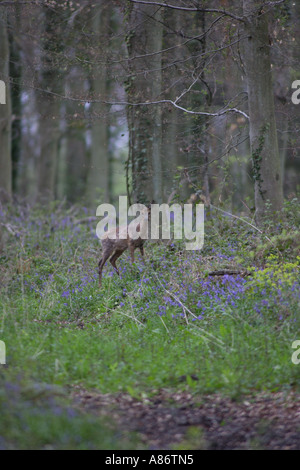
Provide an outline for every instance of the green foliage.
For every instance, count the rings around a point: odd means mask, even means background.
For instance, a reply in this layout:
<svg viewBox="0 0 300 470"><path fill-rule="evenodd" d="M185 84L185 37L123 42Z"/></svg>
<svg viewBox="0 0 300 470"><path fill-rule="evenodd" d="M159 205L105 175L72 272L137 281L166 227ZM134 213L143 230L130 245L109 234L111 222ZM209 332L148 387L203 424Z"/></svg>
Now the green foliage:
<svg viewBox="0 0 300 470"><path fill-rule="evenodd" d="M262 262L266 261L270 261L270 256L272 255L276 256L276 261L278 262L283 260L293 260L299 256L300 252L300 232L297 230L293 232L287 232L286 230L282 230L282 232L278 235L273 235L270 239L265 241L257 246L255 253L256 260Z"/></svg>
<svg viewBox="0 0 300 470"><path fill-rule="evenodd" d="M0 307L0 339L6 343L8 368L1 368L3 388L9 383L18 390L5 412L8 392L1 392L0 402L2 446L8 448L98 448L110 448L114 430L106 432L107 423L78 415L74 418L69 403L61 404L59 415L53 414L53 404L47 401L56 386L79 385L86 389L96 388L103 393L125 392L137 398L154 394L162 388L170 390L189 390L193 395L218 392L235 397L257 390L275 390L299 386L299 369L291 360L293 340L299 339L299 231L291 230L298 215L293 201L287 205L284 225L279 234L261 233L239 220L213 213L205 227L205 245L201 252L185 252L183 242L146 244L146 266L141 265L138 253L133 267L125 253L118 261L121 277L117 276L107 262L103 276L103 287L99 291L97 279L97 263L100 256L99 243L94 234L96 225L76 223L85 214L70 212L55 206L47 213L37 207L23 213L4 215L19 235L6 240L6 252L0 259L1 284ZM32 383L49 387L46 402L40 402L31 391L25 400L23 390ZM224 271L224 275L212 276L216 271ZM237 272L226 276L226 270ZM18 403L15 414L10 411ZM23 428L28 430L22 438Z"/></svg>
<svg viewBox="0 0 300 470"><path fill-rule="evenodd" d="M32 383L18 379L10 381L0 375L0 411L1 415L0 428L0 450L34 450L38 449L47 450L73 450L126 449L135 446L135 439L128 434L126 438L105 419L84 414L74 407L69 405L66 399L66 392L57 387L36 383Z"/></svg>
<svg viewBox="0 0 300 470"><path fill-rule="evenodd" d="M263 181L261 177L261 172L260 170L262 158L262 153L264 146L266 134L270 127L269 122L262 127L260 134L258 138L258 145L256 149L252 151L253 173L253 177L256 182L257 182L260 194L264 199L264 195L262 190L262 186Z"/></svg>

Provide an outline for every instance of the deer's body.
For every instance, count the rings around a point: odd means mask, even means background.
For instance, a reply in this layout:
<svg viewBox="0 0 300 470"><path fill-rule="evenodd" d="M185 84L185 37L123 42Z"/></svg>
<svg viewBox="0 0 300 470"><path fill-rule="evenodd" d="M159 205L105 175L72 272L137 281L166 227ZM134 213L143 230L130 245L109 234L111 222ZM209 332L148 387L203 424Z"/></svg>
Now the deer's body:
<svg viewBox="0 0 300 470"><path fill-rule="evenodd" d="M136 239L132 239L129 235L128 230L128 226L125 227L117 228L116 233L116 239L109 238L112 232L108 232L103 236L101 240L102 246L102 257L99 262L99 287L101 287L102 277L102 271L105 264L108 259L117 273L119 275L120 275L119 271L116 265L116 261L123 253L128 247L131 257L131 262L134 263L134 252L136 248L139 248L143 260L144 262L144 247L143 247L145 240L140 237ZM137 227L138 231L140 229L139 224ZM148 220L146 216L145 221Z"/></svg>

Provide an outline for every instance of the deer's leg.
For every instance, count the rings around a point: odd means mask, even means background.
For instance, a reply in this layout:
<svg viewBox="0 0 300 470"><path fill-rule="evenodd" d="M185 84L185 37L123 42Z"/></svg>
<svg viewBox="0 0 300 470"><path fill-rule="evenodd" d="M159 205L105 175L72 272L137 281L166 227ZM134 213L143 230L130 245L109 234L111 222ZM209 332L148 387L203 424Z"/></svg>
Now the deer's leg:
<svg viewBox="0 0 300 470"><path fill-rule="evenodd" d="M108 252L104 252L102 257L99 262L99 287L101 287L102 279L102 272L104 265L109 257L110 255L110 253Z"/></svg>
<svg viewBox="0 0 300 470"><path fill-rule="evenodd" d="M131 257L131 263L134 263L134 252L135 248L134 244L131 243L129 246L129 249Z"/></svg>
<svg viewBox="0 0 300 470"><path fill-rule="evenodd" d="M145 264L144 253L144 247L143 245L139 245L141 246L139 247L143 263Z"/></svg>
<svg viewBox="0 0 300 470"><path fill-rule="evenodd" d="M122 254L124 250L119 250L117 251L116 251L110 259L110 262L115 270L116 270L117 274L120 275L119 271L116 265L116 261Z"/></svg>

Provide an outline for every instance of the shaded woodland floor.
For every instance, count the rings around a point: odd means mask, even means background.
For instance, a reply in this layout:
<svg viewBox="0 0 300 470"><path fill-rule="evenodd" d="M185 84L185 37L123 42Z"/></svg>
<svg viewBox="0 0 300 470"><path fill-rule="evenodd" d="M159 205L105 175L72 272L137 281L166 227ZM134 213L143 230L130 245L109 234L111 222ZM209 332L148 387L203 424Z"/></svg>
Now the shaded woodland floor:
<svg viewBox="0 0 300 470"><path fill-rule="evenodd" d="M97 267L100 251L93 218L86 220L87 213L79 208L10 207L3 211L3 250L0 256L0 339L6 344L6 366L0 368L0 449L101 449L105 450L158 449L190 450L201 449L300 449L300 364L294 360L299 354L293 345L300 337L300 220L298 199L286 203L285 216L281 224L275 227L267 221L262 233L240 220L213 216L205 224L205 244L201 252L187 252L182 243L147 242L145 266L138 257L132 267L126 252L118 261L120 278L107 263L103 275L103 287L99 290Z"/></svg>
<svg viewBox="0 0 300 470"><path fill-rule="evenodd" d="M237 401L220 395L194 397L189 393L180 392L174 393L162 391L152 398L143 400L138 400L127 394L101 394L97 391L89 392L79 389L75 389L72 395L78 407L94 414L104 416L108 414L117 423L120 434L137 433L137 438L142 444L143 448L154 449L168 449L235 450L257 449L280 450L300 450L300 394L279 392L275 393L260 393Z"/></svg>

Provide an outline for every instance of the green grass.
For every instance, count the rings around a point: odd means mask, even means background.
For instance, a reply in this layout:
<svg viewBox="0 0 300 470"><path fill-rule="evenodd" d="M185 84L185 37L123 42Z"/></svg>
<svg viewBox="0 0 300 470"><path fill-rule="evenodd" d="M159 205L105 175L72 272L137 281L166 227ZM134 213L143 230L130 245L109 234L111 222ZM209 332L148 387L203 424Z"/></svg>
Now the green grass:
<svg viewBox="0 0 300 470"><path fill-rule="evenodd" d="M25 214L5 214L6 218L20 231L15 238L8 234L5 254L0 257L1 288L0 307L0 339L6 343L7 367L0 366L0 411L3 419L0 425L0 447L8 448L124 448L137 445L117 434L107 422L77 413L74 417L72 406L65 401L70 386L79 385L86 389L96 388L103 393L126 392L137 398L152 395L162 388L170 390L187 389L194 395L220 393L236 398L263 390L300 389L300 366L292 363L292 342L300 337L299 257L298 244L289 243L287 259L269 246L265 238L235 221L214 219L207 224L205 247L201 253L186 253L179 242L169 249L162 244L147 244L147 266L141 265L138 254L136 264L131 267L126 255L118 261L122 275L119 279L108 264L103 274L103 287L100 292L97 283L97 259L100 255L99 242L93 237L95 226L75 225L72 217L54 207L54 214L48 219L38 207ZM208 273L217 269L234 269L253 273L248 277L233 276L209 277ZM57 405L50 401L53 386L64 390L62 404ZM34 387L43 387L42 397L35 398ZM55 406L60 408L59 414L52 413ZM10 395L9 389L15 387L16 391ZM267 232L270 237L277 234Z"/></svg>
<svg viewBox="0 0 300 470"><path fill-rule="evenodd" d="M0 408L1 412L0 429L0 450L11 450L20 449L29 450L33 449L56 450L92 450L105 449L120 450L137 447L137 443L135 436L130 434L124 435L106 419L85 414L68 404L65 394L62 389L57 389L52 386L29 382L19 377L9 381L5 378L5 374L0 374Z"/></svg>
<svg viewBox="0 0 300 470"><path fill-rule="evenodd" d="M231 395L246 393L252 390L277 390L281 385L292 386L299 383L299 371L291 361L291 345L293 337L289 328L283 328L280 333L259 321L253 323L225 315L203 330L195 325L178 325L173 319L164 318L164 326L158 317L148 320L146 325L141 326L131 321L124 324L124 317L117 313L111 313L114 318L106 319L106 326L89 324L83 330L74 325L59 327L54 324L31 324L25 327L15 324L6 329L2 337L7 346L7 361L10 369L19 370L30 379L58 385L82 384L86 387L96 387L103 393L126 391L137 396L143 393L150 393L162 387L167 388L177 387L191 388L198 393L212 393L218 391ZM181 384L179 378L184 375L196 375L198 380Z"/></svg>

